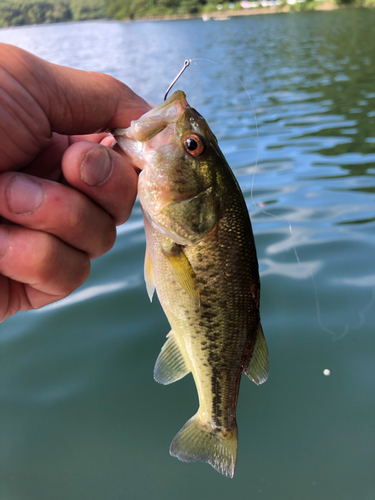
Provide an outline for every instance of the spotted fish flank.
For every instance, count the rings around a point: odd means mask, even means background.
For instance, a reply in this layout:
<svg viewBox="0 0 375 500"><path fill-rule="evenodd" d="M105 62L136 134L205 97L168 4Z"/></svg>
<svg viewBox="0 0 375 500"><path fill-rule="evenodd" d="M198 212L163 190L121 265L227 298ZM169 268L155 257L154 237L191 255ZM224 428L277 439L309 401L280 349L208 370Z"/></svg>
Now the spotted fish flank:
<svg viewBox="0 0 375 500"><path fill-rule="evenodd" d="M139 196L144 216L147 245L145 264L145 279L150 299L155 288L172 329L156 363L154 375L158 382L168 384L179 380L191 371L197 388L200 408L175 437L169 452L183 461L206 461L222 474L233 478L237 459L237 436L236 407L241 375L245 374L258 385L268 378L268 352L260 322L259 309L260 286L256 250L250 220L244 199L236 180L204 118L187 104L185 93L177 91L165 102L131 124L130 128L113 131L116 139L125 152L142 171L139 177Z"/></svg>

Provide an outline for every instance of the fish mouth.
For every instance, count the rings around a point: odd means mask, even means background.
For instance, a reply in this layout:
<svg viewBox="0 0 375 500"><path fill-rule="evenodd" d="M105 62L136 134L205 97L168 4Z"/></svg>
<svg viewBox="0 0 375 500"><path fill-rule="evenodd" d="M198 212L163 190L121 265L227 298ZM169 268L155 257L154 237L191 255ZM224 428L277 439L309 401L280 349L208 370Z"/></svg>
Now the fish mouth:
<svg viewBox="0 0 375 500"><path fill-rule="evenodd" d="M143 150L144 152L161 149L161 148L169 146L173 146L175 142L173 139L175 135L175 124L170 123L163 130L158 133L149 140L143 144Z"/></svg>
<svg viewBox="0 0 375 500"><path fill-rule="evenodd" d="M189 106L187 102L185 93L181 91L176 91L165 102L149 111L139 119L131 122L131 126L126 129L114 129L112 133L120 147L136 166L143 171L149 159L148 157L162 148L171 148L176 145L176 124L183 113ZM162 152L165 154L165 149Z"/></svg>
<svg viewBox="0 0 375 500"><path fill-rule="evenodd" d="M185 93L181 91L175 91L169 99L158 106L152 109L137 120L132 121L130 126L126 129L116 129L111 132L116 137L125 137L131 140L141 142L147 142L166 128L170 124L175 123L184 111L189 106L187 102Z"/></svg>

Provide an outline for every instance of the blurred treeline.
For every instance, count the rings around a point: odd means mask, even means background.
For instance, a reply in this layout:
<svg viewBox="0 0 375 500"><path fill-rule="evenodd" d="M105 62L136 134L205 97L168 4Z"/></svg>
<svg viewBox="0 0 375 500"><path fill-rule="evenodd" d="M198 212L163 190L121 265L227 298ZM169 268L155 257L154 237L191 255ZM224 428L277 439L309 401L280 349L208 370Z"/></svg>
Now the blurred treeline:
<svg viewBox="0 0 375 500"><path fill-rule="evenodd" d="M106 0L0 0L0 27L9 26L16 26L30 24L37 24L63 22L75 20L101 19L107 17L106 8Z"/></svg>
<svg viewBox="0 0 375 500"><path fill-rule="evenodd" d="M242 10L239 1L231 3L227 1L223 2L219 0L0 0L0 27L61 22L96 19L133 19L151 16L161 16L174 15L197 14L217 11L217 8L224 10ZM322 3L315 0L306 0L291 6L291 10L298 10L313 9ZM351 4L358 6L375 6L375 0L331 0L332 3ZM288 0L283 0L282 5L286 4Z"/></svg>
<svg viewBox="0 0 375 500"><path fill-rule="evenodd" d="M141 17L154 16L182 15L189 14L196 14L217 11L217 5L220 4L223 11L229 9L229 2L220 2L220 0L106 0L108 18L117 19L133 19ZM232 2L232 8L241 9L240 2Z"/></svg>

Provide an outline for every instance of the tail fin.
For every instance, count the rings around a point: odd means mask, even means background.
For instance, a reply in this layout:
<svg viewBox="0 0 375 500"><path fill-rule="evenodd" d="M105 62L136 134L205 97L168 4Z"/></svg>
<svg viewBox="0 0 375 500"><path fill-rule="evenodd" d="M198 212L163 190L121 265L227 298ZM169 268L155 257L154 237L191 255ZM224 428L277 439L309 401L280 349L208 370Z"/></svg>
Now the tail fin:
<svg viewBox="0 0 375 500"><path fill-rule="evenodd" d="M237 447L238 439L237 426L226 435L205 423L198 413L189 420L175 437L170 446L170 454L185 462L202 461L208 463L219 472L224 475L233 478L237 460Z"/></svg>

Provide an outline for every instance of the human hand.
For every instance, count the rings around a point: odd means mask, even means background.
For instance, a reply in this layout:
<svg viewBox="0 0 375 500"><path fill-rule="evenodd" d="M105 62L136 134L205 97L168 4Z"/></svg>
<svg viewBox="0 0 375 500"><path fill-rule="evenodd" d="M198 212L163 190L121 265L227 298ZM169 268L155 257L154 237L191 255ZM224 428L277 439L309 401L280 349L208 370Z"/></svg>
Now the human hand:
<svg viewBox="0 0 375 500"><path fill-rule="evenodd" d="M87 279L90 268L90 260L103 254L113 246L116 235L115 226L126 221L130 215L136 196L137 174L134 168L119 150L110 148L115 139L107 133L95 132L129 125L131 120L136 119L150 109L149 105L122 83L107 75L76 70L49 63L13 46L0 44L0 321L17 312L41 307L67 296Z"/></svg>

